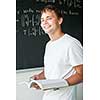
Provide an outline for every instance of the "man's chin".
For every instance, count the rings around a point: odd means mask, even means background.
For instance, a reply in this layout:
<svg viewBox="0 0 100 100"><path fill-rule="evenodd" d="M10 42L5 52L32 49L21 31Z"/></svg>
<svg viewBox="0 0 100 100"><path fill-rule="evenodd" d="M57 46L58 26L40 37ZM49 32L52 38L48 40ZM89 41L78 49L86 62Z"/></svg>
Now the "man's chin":
<svg viewBox="0 0 100 100"><path fill-rule="evenodd" d="M50 32L47 31L43 31L47 34Z"/></svg>
<svg viewBox="0 0 100 100"><path fill-rule="evenodd" d="M47 34L52 34L54 32L52 31L48 30L50 31L43 31Z"/></svg>

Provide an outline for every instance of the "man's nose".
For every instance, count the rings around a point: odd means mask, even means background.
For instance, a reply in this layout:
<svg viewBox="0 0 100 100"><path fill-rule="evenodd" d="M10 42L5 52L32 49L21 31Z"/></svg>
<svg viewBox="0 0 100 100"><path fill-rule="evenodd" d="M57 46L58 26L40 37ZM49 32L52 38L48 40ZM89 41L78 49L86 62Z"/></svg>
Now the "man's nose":
<svg viewBox="0 0 100 100"><path fill-rule="evenodd" d="M43 24L47 24L48 23L46 19L43 21Z"/></svg>

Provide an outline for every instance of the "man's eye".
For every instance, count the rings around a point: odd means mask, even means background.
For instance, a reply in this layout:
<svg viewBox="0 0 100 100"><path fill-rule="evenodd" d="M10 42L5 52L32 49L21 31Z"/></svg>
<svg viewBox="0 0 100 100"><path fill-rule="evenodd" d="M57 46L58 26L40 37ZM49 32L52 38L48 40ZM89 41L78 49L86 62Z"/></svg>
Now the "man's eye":
<svg viewBox="0 0 100 100"><path fill-rule="evenodd" d="M53 18L50 17L48 18L47 19L47 20L51 20Z"/></svg>
<svg viewBox="0 0 100 100"><path fill-rule="evenodd" d="M51 20L53 18L49 17L48 18L44 20L45 19L41 19L41 22L48 21L46 20Z"/></svg>
<svg viewBox="0 0 100 100"><path fill-rule="evenodd" d="M44 22L44 20L41 20L41 22Z"/></svg>

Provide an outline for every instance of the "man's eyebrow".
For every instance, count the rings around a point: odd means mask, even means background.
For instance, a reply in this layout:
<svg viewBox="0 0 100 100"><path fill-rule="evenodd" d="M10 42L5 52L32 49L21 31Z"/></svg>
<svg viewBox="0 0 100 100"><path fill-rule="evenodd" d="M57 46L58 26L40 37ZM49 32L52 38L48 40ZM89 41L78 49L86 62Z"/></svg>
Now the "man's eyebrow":
<svg viewBox="0 0 100 100"><path fill-rule="evenodd" d="M47 18L50 17L52 16L47 16Z"/></svg>
<svg viewBox="0 0 100 100"><path fill-rule="evenodd" d="M46 16L46 18L52 17L50 16ZM43 18L41 17L41 19L45 19Z"/></svg>

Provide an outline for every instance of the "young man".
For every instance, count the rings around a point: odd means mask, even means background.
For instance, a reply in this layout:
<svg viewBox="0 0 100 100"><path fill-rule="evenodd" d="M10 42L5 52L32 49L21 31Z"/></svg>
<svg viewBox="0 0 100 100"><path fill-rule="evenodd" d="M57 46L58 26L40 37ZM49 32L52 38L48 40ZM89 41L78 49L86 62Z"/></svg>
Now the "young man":
<svg viewBox="0 0 100 100"><path fill-rule="evenodd" d="M63 21L63 18L60 12L55 6L51 5L48 5L42 9L41 12L41 26L43 30L47 33L50 38L50 41L47 43L45 51L44 60L44 70L40 73L38 75L34 75L33 78L37 80L40 79L59 79L63 78L65 74L67 74L65 78L67 86L68 86L67 88L63 88L55 91L53 90L46 91L43 97L43 100L76 100L75 91L75 87L74 85L79 83L82 82L83 78L83 74L82 53L82 47L79 41L72 37L67 34L64 34L61 29L61 25Z"/></svg>

